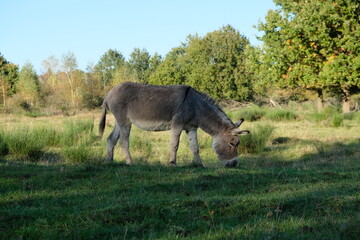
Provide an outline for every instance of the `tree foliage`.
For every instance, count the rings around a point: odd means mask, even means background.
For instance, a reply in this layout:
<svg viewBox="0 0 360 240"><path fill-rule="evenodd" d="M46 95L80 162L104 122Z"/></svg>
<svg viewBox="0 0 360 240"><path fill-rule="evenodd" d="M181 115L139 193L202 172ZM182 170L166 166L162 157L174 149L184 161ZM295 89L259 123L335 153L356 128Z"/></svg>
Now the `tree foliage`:
<svg viewBox="0 0 360 240"><path fill-rule="evenodd" d="M20 98L21 103L26 106L29 107L36 105L37 105L40 99L40 84L39 79L36 73L32 64L30 63L26 63L21 69L19 73L19 79L17 83L16 90L17 88L17 93L16 93Z"/></svg>
<svg viewBox="0 0 360 240"><path fill-rule="evenodd" d="M123 55L118 51L117 50L109 49L107 52L102 55L98 63L95 65L94 70L97 74L102 83L103 89L105 89L107 85L111 83L111 82L114 78L114 75L117 69L125 65L125 59Z"/></svg>
<svg viewBox="0 0 360 240"><path fill-rule="evenodd" d="M158 69L150 78L150 83L163 84L187 84L207 93L218 99L231 99L242 100L250 98L250 87L251 81L245 74L244 61L245 63L245 57L244 53L247 45L249 45L249 41L231 26L227 25L220 29L207 34L203 37L196 35L188 37L186 43L179 47L172 50L158 68Z"/></svg>
<svg viewBox="0 0 360 240"><path fill-rule="evenodd" d="M0 84L2 100L3 105L5 106L7 97L11 96L12 95L16 92L16 83L18 80L18 66L14 64L9 62L4 58L0 52Z"/></svg>
<svg viewBox="0 0 360 240"><path fill-rule="evenodd" d="M346 102L352 89L360 89L360 19L360 5L358 1L352 0L315 0L311 1L301 0L294 1L290 0L274 0L279 7L277 10L270 10L266 16L265 23L260 23L258 29L266 33L260 38L264 43L265 59L270 75L274 77L273 81L279 86L293 88L298 87L317 90L328 89L341 92Z"/></svg>

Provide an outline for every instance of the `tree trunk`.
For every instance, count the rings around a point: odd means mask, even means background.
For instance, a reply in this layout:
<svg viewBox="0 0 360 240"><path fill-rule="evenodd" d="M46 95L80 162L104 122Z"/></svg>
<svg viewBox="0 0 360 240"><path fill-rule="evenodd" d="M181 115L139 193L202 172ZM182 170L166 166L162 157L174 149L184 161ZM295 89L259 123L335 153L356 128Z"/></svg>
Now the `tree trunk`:
<svg viewBox="0 0 360 240"><path fill-rule="evenodd" d="M345 113L349 113L350 111L350 102L349 98L350 94L348 90L347 89L343 89L343 92L344 96L343 94L342 108L342 112Z"/></svg>
<svg viewBox="0 0 360 240"><path fill-rule="evenodd" d="M324 107L324 101L322 91L322 89L318 89L317 91L318 95L317 102L317 110L318 112L322 112Z"/></svg>

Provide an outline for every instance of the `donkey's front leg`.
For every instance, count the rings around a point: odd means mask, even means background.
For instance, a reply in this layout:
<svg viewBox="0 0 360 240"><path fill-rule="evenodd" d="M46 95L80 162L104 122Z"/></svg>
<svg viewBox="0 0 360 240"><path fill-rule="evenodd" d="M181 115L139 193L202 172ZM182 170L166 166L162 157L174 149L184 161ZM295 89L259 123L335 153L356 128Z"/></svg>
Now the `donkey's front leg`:
<svg viewBox="0 0 360 240"><path fill-rule="evenodd" d="M170 159L169 164L172 165L176 165L176 154L178 149L180 137L182 130L183 129L172 128L174 129L171 129L170 149Z"/></svg>
<svg viewBox="0 0 360 240"><path fill-rule="evenodd" d="M194 159L193 160L194 164L200 167L204 167L203 166L199 153L199 149L197 135L197 129L193 129L191 130L187 130L186 132L188 136L189 142L190 143L189 145L190 149L194 155Z"/></svg>

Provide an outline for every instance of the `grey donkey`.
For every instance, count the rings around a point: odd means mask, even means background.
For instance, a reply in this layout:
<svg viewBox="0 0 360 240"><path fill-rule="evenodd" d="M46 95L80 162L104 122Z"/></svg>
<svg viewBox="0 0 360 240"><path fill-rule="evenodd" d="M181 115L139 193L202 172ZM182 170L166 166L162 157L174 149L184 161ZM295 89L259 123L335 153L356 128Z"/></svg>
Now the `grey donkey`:
<svg viewBox="0 0 360 240"><path fill-rule="evenodd" d="M213 142L212 146L217 154L220 161L227 167L235 167L238 162L238 146L240 142L239 136L249 134L249 130L242 130L238 129L244 120L244 118L234 124L213 100L213 99L187 85L173 85L163 86L149 85L129 82L125 82L112 88L104 98L102 115L99 126L100 137L102 136L105 126L107 109L111 111L116 119L116 123L114 129L107 139L107 161L113 161L113 155L114 147L119 139L121 148L124 152L127 164L132 164L132 159L129 149L129 137L132 123L143 130L152 131L160 131L171 130L170 149L170 165L176 165L176 154L178 149L180 136L183 130L187 133L190 144L189 145L191 150L194 155L194 165L203 166L199 153L199 149L197 137L197 129L200 128L213 137Z"/></svg>

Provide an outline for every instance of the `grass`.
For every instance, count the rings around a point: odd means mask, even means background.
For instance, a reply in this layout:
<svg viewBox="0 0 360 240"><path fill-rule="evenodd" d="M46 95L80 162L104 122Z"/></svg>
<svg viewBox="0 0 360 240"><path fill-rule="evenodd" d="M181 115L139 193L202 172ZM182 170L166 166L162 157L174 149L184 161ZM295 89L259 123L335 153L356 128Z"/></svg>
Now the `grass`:
<svg viewBox="0 0 360 240"><path fill-rule="evenodd" d="M294 120L298 117L297 116L293 111L289 109L279 108L271 109L264 107L260 107L256 105L253 104L249 106L229 113L229 117L236 119L244 118L247 121L252 121L250 122L262 120L281 121L287 120L288 121Z"/></svg>
<svg viewBox="0 0 360 240"><path fill-rule="evenodd" d="M239 147L239 151L243 153L260 153L264 151L266 147L275 128L271 125L269 124L263 125L265 124L258 124L253 126L250 130L251 134L245 135L245 136L241 138L241 143Z"/></svg>
<svg viewBox="0 0 360 240"><path fill-rule="evenodd" d="M114 164L103 164L106 140L98 141L95 137L93 126L97 124L89 115L65 118L0 118L0 124L8 130L18 125L42 132L46 146L41 157L34 163L8 153L0 155L0 239L15 239L19 238L34 239L118 239L357 239L360 233L360 151L360 126L355 117L344 117L342 125L335 127L306 120L274 121L264 118L254 122L245 122L241 128L252 130L252 143L259 136L263 141L261 150L252 152L241 149L239 167L230 169L221 166L211 148L211 138L200 130L199 134L200 150L205 168L191 167L192 155L188 149L186 135L182 135L178 158L179 167L167 167L169 132L148 133L133 127L130 143L135 165L127 166L124 158L117 148ZM7 146L6 135L10 133L3 129L0 139L0 146ZM66 134L73 144L66 144L60 140ZM113 130L107 125L105 137ZM244 135L241 139L241 146L247 142ZM109 116L109 126L114 124Z"/></svg>

